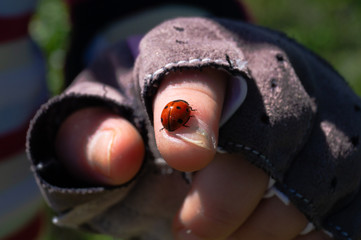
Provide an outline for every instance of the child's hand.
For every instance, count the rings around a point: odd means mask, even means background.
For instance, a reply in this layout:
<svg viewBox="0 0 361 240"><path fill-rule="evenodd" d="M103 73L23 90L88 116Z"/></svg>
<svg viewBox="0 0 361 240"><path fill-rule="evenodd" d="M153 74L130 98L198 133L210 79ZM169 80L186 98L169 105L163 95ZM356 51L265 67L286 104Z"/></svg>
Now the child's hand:
<svg viewBox="0 0 361 240"><path fill-rule="evenodd" d="M154 131L158 148L164 159L170 166L178 170L191 172L198 171L195 175L191 188L174 220L173 227L175 239L257 239L298 240L327 239L326 235L320 232L313 232L304 236L297 237L306 226L308 221L293 205L286 206L277 198L263 199L269 179L265 172L252 165L242 155L216 154L215 144L218 136L219 121L222 111L223 100L226 88L225 79L229 75L216 70L205 70L201 72L186 71L169 75L163 82L153 103L154 119ZM60 130L56 142L58 155L75 175L80 177L84 180L100 184L117 185L127 182L134 177L140 168L144 157L145 147L139 133L128 121L105 110L98 108L89 108L76 112L65 121ZM182 126L177 132L169 132L163 128L160 118L163 108L167 103L177 99L182 99L188 102L195 111L190 112L193 116L187 123L188 128ZM191 130L198 127L197 131Z"/></svg>

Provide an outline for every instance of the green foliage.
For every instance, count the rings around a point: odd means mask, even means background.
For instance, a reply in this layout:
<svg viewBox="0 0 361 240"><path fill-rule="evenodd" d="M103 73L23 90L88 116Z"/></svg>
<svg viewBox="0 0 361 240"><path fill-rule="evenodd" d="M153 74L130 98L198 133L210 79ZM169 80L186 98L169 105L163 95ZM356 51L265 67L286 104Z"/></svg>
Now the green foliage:
<svg viewBox="0 0 361 240"><path fill-rule="evenodd" d="M63 65L67 44L67 40L70 30L70 26L67 9L63 1L59 0L40 0L35 16L34 16L30 25L30 34L42 49L47 61L48 69L48 82L51 93L55 94L59 93L63 85Z"/></svg>
<svg viewBox="0 0 361 240"><path fill-rule="evenodd" d="M360 96L361 94L361 40L361 2L356 0L347 0L343 1L335 0L322 0L318 1L308 0L276 0L272 1L264 0L244 0L251 10L257 24L283 31L288 35L309 48L313 51L327 60L349 83Z"/></svg>
<svg viewBox="0 0 361 240"><path fill-rule="evenodd" d="M255 19L257 24L279 30L284 32L312 50L327 60L342 75L361 96L361 51L361 1L355 0L322 0L318 1L308 0L275 0L271 1L267 0L243 0L250 10ZM48 61L49 71L48 76L50 89L54 93L58 93L62 86L63 72L63 63L67 42L67 38L70 31L70 24L67 10L62 0L40 0L38 10L31 25L31 34L43 49Z"/></svg>

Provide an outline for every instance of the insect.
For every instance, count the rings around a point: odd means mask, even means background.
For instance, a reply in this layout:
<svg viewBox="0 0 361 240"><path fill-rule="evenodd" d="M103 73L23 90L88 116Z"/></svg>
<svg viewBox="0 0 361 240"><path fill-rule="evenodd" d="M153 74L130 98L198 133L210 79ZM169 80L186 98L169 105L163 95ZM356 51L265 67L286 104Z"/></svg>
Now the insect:
<svg viewBox="0 0 361 240"><path fill-rule="evenodd" d="M164 129L165 129L170 132L175 130L181 127L181 126L188 127L190 126L185 125L192 116L190 115L192 110L193 111L197 111L191 107L188 102L187 102L183 100L175 100L170 102L164 107L164 108L161 114L161 122L163 126L163 127L160 131Z"/></svg>

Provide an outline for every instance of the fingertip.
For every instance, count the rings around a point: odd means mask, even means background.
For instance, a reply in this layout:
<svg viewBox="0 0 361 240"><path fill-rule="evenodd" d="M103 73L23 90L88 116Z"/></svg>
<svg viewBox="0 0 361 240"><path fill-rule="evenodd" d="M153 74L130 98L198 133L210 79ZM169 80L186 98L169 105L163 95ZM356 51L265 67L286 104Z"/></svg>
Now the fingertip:
<svg viewBox="0 0 361 240"><path fill-rule="evenodd" d="M55 143L57 156L71 174L83 181L97 184L108 185L117 185L122 184L132 179L140 169L144 156L145 149L144 144L140 135L131 123L124 119L102 108L86 108L78 111L68 117L61 126L58 132Z"/></svg>
<svg viewBox="0 0 361 240"><path fill-rule="evenodd" d="M87 162L100 181L106 184L113 185L117 185L122 184L132 179L137 173L141 167L145 151L144 144L141 137L133 125L123 118L117 117L108 117L100 126L96 133L89 138L86 151L87 155Z"/></svg>
<svg viewBox="0 0 361 240"><path fill-rule="evenodd" d="M225 89L228 76L225 72L214 69L205 69L202 71L185 71L173 73L164 79L153 102L154 120L155 136L158 148L162 156L169 165L174 168L181 171L196 171L201 169L208 165L212 160L216 152L219 122L223 103ZM191 116L185 125L180 124L176 130L168 130L167 127L162 125L161 117L171 115L163 115L163 110L167 104L179 99L187 102L192 109Z"/></svg>

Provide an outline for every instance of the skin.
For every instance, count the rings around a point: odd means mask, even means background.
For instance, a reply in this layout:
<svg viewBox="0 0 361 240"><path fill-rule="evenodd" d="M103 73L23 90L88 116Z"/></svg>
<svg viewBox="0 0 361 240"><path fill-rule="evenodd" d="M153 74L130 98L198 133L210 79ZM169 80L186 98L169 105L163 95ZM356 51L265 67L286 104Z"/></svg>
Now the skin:
<svg viewBox="0 0 361 240"><path fill-rule="evenodd" d="M194 240L198 239L209 240L265 239L290 240L318 240L330 238L322 232L312 232L303 236L298 236L308 223L307 219L292 205L286 206L278 198L262 199L267 186L269 178L264 172L249 163L243 155L217 154L214 148L204 148L183 140L176 138L165 131L159 131L162 127L160 120L155 118L154 125L154 131L158 148L163 157L169 165L178 170L185 171L198 171L193 182L190 190L173 221L173 230L175 239L184 240ZM83 180L99 184L114 185L121 184L131 179L138 171L143 160L145 147L137 130L126 120L104 109L96 108L88 108L79 111L70 116L62 125L56 140L56 147L59 158L63 160L69 171L77 174ZM202 127L208 134L214 136L217 140L219 123L228 75L220 71L208 69L201 72L185 71L168 75L163 81L153 103L154 116L160 116L162 110L167 103L176 99L184 99L196 110L196 116L205 123Z"/></svg>

